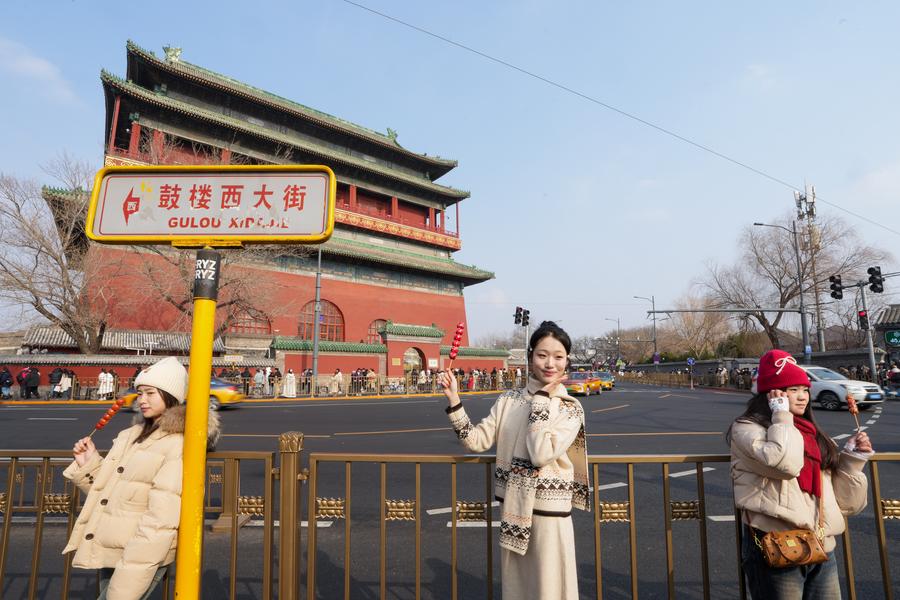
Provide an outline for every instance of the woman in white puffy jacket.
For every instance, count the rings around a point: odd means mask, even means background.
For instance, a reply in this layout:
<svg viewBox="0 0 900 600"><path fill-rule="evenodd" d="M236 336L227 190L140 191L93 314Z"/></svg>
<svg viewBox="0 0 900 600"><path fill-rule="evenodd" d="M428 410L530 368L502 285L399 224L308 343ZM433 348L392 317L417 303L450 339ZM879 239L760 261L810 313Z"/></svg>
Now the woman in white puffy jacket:
<svg viewBox="0 0 900 600"><path fill-rule="evenodd" d="M849 439L840 453L835 444L815 423L810 404L808 376L791 355L779 350L772 350L761 357L758 380L758 392L750 399L746 410L732 425L727 435L731 448L731 469L736 507L741 510L743 524L742 563L751 595L754 599L777 600L839 600L841 595L834 555L835 537L845 531L845 517L859 513L866 506L867 482L863 469L873 450L867 434L861 431ZM823 545L829 560L820 564L781 568L770 567L766 562L759 542L767 532L797 529L818 530L820 500L822 505Z"/></svg>

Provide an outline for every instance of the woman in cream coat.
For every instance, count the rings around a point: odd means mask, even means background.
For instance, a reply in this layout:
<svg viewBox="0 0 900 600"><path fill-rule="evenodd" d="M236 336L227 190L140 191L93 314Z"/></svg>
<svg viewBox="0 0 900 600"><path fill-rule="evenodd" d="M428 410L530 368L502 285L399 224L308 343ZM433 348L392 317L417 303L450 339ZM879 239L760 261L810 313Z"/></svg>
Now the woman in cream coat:
<svg viewBox="0 0 900 600"><path fill-rule="evenodd" d="M736 507L741 510L743 524L742 563L752 598L771 600L800 600L805 597L820 600L839 600L841 595L834 555L835 537L845 531L845 517L859 513L866 506L867 482L863 469L873 450L867 434L861 431L849 438L843 450L839 452L833 441L817 427L810 407L809 380L805 372L788 353L773 349L760 359L758 393L750 399L746 411L732 424L727 437L731 446L731 467ZM821 564L773 569L768 565L757 542L768 532L801 529L817 530L819 520L818 509L820 498L823 509L823 545L829 559Z"/></svg>
<svg viewBox="0 0 900 600"><path fill-rule="evenodd" d="M75 460L63 473L88 495L63 553L75 552L72 564L76 568L99 569L101 584L100 600L137 600L147 598L162 578L169 563L174 562L180 509L187 373L177 359L169 356L141 372L135 380L141 414L135 416L135 424L118 435L105 458L100 456L90 438L80 439L73 448ZM210 412L210 443L213 447L218 438L218 416Z"/></svg>

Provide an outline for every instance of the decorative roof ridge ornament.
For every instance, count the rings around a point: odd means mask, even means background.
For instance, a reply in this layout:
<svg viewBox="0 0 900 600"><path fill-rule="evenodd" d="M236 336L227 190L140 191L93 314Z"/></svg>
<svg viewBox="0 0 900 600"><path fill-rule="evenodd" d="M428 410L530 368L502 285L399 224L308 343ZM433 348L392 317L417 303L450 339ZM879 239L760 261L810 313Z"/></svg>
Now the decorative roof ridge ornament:
<svg viewBox="0 0 900 600"><path fill-rule="evenodd" d="M387 129L387 137L395 144L399 146L400 146L399 142L397 140L398 136L398 132L389 127Z"/></svg>
<svg viewBox="0 0 900 600"><path fill-rule="evenodd" d="M167 62L174 63L178 63L182 52L182 48L169 46L164 46L163 48L166 58Z"/></svg>

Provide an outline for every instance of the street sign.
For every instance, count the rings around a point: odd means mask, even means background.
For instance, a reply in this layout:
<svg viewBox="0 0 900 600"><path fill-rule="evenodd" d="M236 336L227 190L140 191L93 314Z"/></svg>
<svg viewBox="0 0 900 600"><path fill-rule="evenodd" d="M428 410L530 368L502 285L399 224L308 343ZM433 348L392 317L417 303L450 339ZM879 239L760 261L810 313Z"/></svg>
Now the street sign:
<svg viewBox="0 0 900 600"><path fill-rule="evenodd" d="M657 365L661 362L661 358L659 352L655 352L652 359L653 363L653 364Z"/></svg>
<svg viewBox="0 0 900 600"><path fill-rule="evenodd" d="M900 347L900 330L890 330L885 332L884 337L886 344L893 347Z"/></svg>
<svg viewBox="0 0 900 600"><path fill-rule="evenodd" d="M228 354L223 356L223 361L227 363L242 363L244 359L243 355L233 354Z"/></svg>
<svg viewBox="0 0 900 600"><path fill-rule="evenodd" d="M178 246L222 247L239 246L245 243L320 243L326 241L333 232L336 179L329 167L316 165L216 165L212 166L152 166L108 167L100 170L95 179L86 225L86 234L95 241L112 244L170 244Z"/></svg>
<svg viewBox="0 0 900 600"><path fill-rule="evenodd" d="M695 360L693 357L689 357L686 361L688 366L692 366L695 364Z"/></svg>

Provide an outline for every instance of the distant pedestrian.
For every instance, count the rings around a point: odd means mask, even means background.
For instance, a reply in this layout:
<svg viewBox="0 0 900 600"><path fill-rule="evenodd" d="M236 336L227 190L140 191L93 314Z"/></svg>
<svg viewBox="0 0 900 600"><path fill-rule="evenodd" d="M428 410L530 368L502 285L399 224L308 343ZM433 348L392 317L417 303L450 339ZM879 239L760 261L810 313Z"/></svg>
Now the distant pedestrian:
<svg viewBox="0 0 900 600"><path fill-rule="evenodd" d="M12 397L12 388L14 379L8 367L4 366L2 370L0 370L0 394L3 400L10 400Z"/></svg>
<svg viewBox="0 0 900 600"><path fill-rule="evenodd" d="M33 366L29 368L25 381L26 385L26 399L40 399L39 390L41 374L37 367Z"/></svg>
<svg viewBox="0 0 900 600"><path fill-rule="evenodd" d="M176 358L168 357L142 371L134 381L139 395L135 401L140 411L136 424L122 431L115 439L105 458L98 453L91 438L85 437L76 442L73 449L74 460L62 474L85 493L86 498L63 553L73 552L72 565L77 568L99 570L100 600L145 599L164 577L167 566L175 560L180 511L187 372ZM213 449L219 436L218 415L209 413L207 445Z"/></svg>
<svg viewBox="0 0 900 600"><path fill-rule="evenodd" d="M283 383L282 396L289 398L295 398L297 395L296 378L292 369L288 369L288 370L284 377Z"/></svg>
<svg viewBox="0 0 900 600"><path fill-rule="evenodd" d="M331 379L330 386L330 393L333 395L340 395L343 391L343 375L340 369L341 368L337 368Z"/></svg>
<svg viewBox="0 0 900 600"><path fill-rule="evenodd" d="M261 397L265 391L266 377L265 373L263 369L260 368L256 370L253 378L254 384L254 396Z"/></svg>
<svg viewBox="0 0 900 600"><path fill-rule="evenodd" d="M531 373L526 388L502 393L486 417L474 425L460 400L457 380L448 369L438 375L438 382L448 399L447 412L458 439L470 452L484 452L496 445L495 495L501 504L499 533L502 597L519 600L576 600L579 596L572 509L589 510L589 485L583 410L577 399L568 396L562 382L566 379L571 342L568 334L552 322L543 322L531 337L527 353Z"/></svg>

